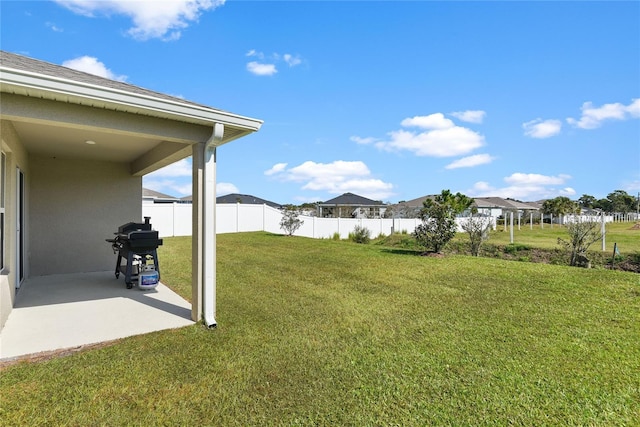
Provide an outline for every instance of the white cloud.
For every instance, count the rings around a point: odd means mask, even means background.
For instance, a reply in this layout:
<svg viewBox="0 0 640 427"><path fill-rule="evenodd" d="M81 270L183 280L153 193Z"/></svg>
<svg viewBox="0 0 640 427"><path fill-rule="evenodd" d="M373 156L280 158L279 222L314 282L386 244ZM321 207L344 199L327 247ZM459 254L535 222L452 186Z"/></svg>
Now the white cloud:
<svg viewBox="0 0 640 427"><path fill-rule="evenodd" d="M484 181L479 181L470 189L464 193L472 197L490 197L494 196L506 198L512 198L525 201L532 201L563 196L569 197L576 194L574 189L565 185L572 177L566 174L562 174L555 176L549 176L538 174L515 173L503 179L507 186L499 188L495 187Z"/></svg>
<svg viewBox="0 0 640 427"><path fill-rule="evenodd" d="M452 169L470 167L491 163L495 158L487 154L478 154L459 159L451 163L444 168L447 169Z"/></svg>
<svg viewBox="0 0 640 427"><path fill-rule="evenodd" d="M280 165L287 165L281 162L268 170L269 174L286 181L303 183L302 190L325 191L331 194L341 194L347 192L352 192L361 196L377 200L383 200L393 195L393 185L372 177L369 168L362 161L338 161L324 164L308 161L289 169Z"/></svg>
<svg viewBox="0 0 640 427"><path fill-rule="evenodd" d="M534 120L527 122L522 125L525 135L534 138L542 139L551 137L560 133L562 125L561 121L557 120L543 120L539 118Z"/></svg>
<svg viewBox="0 0 640 427"><path fill-rule="evenodd" d="M247 70L253 74L261 76L269 76L274 75L277 71L275 64L265 64L254 61L250 61L252 62L247 63Z"/></svg>
<svg viewBox="0 0 640 427"><path fill-rule="evenodd" d="M396 150L405 150L413 152L419 156L448 157L462 155L466 154L484 145L484 138L480 135L466 128L456 126L448 129L439 129L420 133L410 132L402 130L396 131L390 133L391 141L379 142L375 146L391 151Z"/></svg>
<svg viewBox="0 0 640 427"><path fill-rule="evenodd" d="M486 116L486 112L481 110L466 110L468 111L453 112L449 114L457 118L462 121L472 123L481 124Z"/></svg>
<svg viewBox="0 0 640 427"><path fill-rule="evenodd" d="M154 178L163 177L192 177L192 166L191 162L187 159L183 159L179 161L148 174L144 177Z"/></svg>
<svg viewBox="0 0 640 427"><path fill-rule="evenodd" d="M640 180L636 180L632 181L627 181L622 184L622 188L629 193L632 194L640 192Z"/></svg>
<svg viewBox="0 0 640 427"><path fill-rule="evenodd" d="M640 99L634 99L629 105L625 105L618 103L605 104L600 107L594 107L591 102L586 102L581 106L582 114L580 119L568 118L567 122L573 126L583 129L594 129L602 126L603 122L613 120L625 120L633 118L640 118Z"/></svg>
<svg viewBox="0 0 640 427"><path fill-rule="evenodd" d="M416 116L412 118L404 119L401 123L402 126L407 127L417 127L427 129L449 129L455 127L455 124L449 119L445 118L442 113L436 113L426 116Z"/></svg>
<svg viewBox="0 0 640 427"><path fill-rule="evenodd" d="M389 140L376 140L370 137L364 138L352 135L351 140L361 144L372 144L381 150L394 151L407 150L418 156L447 157L464 155L484 145L484 137L468 128L457 126L454 122L447 118L441 113L436 113L426 116L417 116L402 120L401 125L405 127L418 127L424 131L402 130L388 132Z"/></svg>
<svg viewBox="0 0 640 427"><path fill-rule="evenodd" d="M61 28L50 22L46 22L46 27L50 28L52 31L57 32L63 32L65 31Z"/></svg>
<svg viewBox="0 0 640 427"><path fill-rule="evenodd" d="M192 193L192 186L191 182L185 182L185 180L173 179L158 177L149 178L145 177L143 181L143 187L175 197L183 197Z"/></svg>
<svg viewBox="0 0 640 427"><path fill-rule="evenodd" d="M279 163L277 164L276 164L270 169L264 172L265 175L270 176L283 171L286 169L287 163Z"/></svg>
<svg viewBox="0 0 640 427"><path fill-rule="evenodd" d="M260 60L260 62L254 61L247 63L247 70L255 75L264 76L270 76L278 72L276 63L285 62L289 67L294 67L301 64L302 60L300 56L287 53L281 55L278 53L274 53L270 55L266 55L262 52L252 49L244 55L248 57L254 57Z"/></svg>
<svg viewBox="0 0 640 427"><path fill-rule="evenodd" d="M176 0L166 1L144 0L56 0L57 3L75 13L90 17L101 15L109 16L114 15L124 15L130 18L134 25L126 32L132 37L139 40L145 40L153 38L160 38L164 40L175 40L180 38L182 29L186 28L192 23L197 21L203 12L214 9L224 4L225 0Z"/></svg>
<svg viewBox="0 0 640 427"><path fill-rule="evenodd" d="M104 63L100 62L97 58L88 56L80 57L65 61L61 64L65 67L88 73L113 80L126 82L127 76L123 75L117 75L107 68Z"/></svg>
<svg viewBox="0 0 640 427"><path fill-rule="evenodd" d="M216 190L217 196L221 196L233 193L239 193L239 189L233 184L231 183L227 183L221 182L216 184Z"/></svg>
<svg viewBox="0 0 640 427"><path fill-rule="evenodd" d="M291 67L297 66L298 65L302 63L302 61L298 55L294 56L290 54L284 54L283 57L284 61Z"/></svg>
<svg viewBox="0 0 640 427"><path fill-rule="evenodd" d="M576 193L576 192L573 188L569 187L565 187L567 188L560 189L559 192L560 195L568 197L574 196Z"/></svg>
<svg viewBox="0 0 640 427"><path fill-rule="evenodd" d="M565 174L561 174L557 176L547 176L539 174L514 173L509 176L504 178L505 182L514 185L558 185L562 184L572 177Z"/></svg>
<svg viewBox="0 0 640 427"><path fill-rule="evenodd" d="M192 194L192 164L190 158L179 161L144 176L143 183L144 187L170 195L176 195L180 197ZM238 188L232 183L220 182L216 182L216 192L218 196L239 192Z"/></svg>
<svg viewBox="0 0 640 427"><path fill-rule="evenodd" d="M371 137L365 138L360 137L356 136L352 136L351 138L350 136L350 140L357 143L358 144L362 145L366 145L371 144L377 141L376 139Z"/></svg>

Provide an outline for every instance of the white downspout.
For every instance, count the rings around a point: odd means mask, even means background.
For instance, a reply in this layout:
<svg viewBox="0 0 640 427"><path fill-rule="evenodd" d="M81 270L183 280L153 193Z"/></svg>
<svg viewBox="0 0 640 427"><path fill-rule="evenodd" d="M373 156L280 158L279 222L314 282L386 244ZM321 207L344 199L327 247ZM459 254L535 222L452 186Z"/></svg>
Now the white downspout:
<svg viewBox="0 0 640 427"><path fill-rule="evenodd" d="M202 206L203 216L203 264L203 287L202 291L203 307L203 320L206 326L210 328L216 327L217 323L215 319L216 311L216 239L215 220L216 198L216 144L222 140L224 132L224 125L219 123L215 123L212 135L205 144L204 149L204 182Z"/></svg>

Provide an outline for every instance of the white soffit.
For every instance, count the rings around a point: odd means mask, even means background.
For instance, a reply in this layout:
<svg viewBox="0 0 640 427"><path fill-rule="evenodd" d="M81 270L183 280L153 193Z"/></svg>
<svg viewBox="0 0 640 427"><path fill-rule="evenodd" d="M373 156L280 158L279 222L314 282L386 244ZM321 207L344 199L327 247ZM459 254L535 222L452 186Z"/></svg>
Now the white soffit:
<svg viewBox="0 0 640 427"><path fill-rule="evenodd" d="M0 91L38 98L48 99L137 114L147 115L179 121L211 126L215 123L221 123L232 128L237 128L237 132L229 132L228 139L226 134L223 143L260 129L262 121L207 107L189 103L170 100L82 82L0 66Z"/></svg>

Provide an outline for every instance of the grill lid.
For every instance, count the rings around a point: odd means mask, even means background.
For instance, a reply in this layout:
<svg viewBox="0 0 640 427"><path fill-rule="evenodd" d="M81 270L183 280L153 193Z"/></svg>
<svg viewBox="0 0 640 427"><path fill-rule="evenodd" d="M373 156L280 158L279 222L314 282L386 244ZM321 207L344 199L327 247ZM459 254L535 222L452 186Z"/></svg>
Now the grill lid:
<svg viewBox="0 0 640 427"><path fill-rule="evenodd" d="M150 217L145 217L145 223L140 223L130 222L120 226L117 234L127 234L133 231L151 231Z"/></svg>

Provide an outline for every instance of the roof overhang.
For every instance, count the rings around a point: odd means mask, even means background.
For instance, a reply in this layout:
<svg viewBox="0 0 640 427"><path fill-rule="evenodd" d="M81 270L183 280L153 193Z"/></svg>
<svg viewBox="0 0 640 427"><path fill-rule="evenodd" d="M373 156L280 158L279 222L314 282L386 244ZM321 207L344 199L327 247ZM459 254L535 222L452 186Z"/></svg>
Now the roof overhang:
<svg viewBox="0 0 640 427"><path fill-rule="evenodd" d="M0 66L1 118L12 122L28 151L44 155L54 155L58 151L75 156L86 156L131 163L132 175L143 175L191 155L191 144L208 142L216 123L224 125L224 133L221 139L214 141L217 147L261 129L262 121L167 96L157 96L67 79L4 66ZM105 144L92 152L78 142L105 138ZM62 136L55 137L56 130Z"/></svg>

